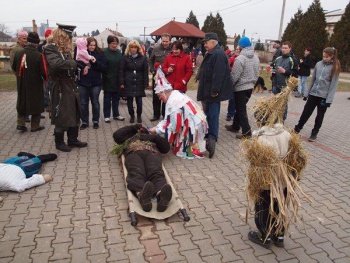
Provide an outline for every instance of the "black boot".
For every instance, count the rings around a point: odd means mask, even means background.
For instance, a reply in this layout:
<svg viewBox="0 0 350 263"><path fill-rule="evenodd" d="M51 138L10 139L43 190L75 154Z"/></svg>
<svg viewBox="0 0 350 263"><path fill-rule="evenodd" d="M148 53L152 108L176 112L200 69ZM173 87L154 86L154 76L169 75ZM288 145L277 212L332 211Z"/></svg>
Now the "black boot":
<svg viewBox="0 0 350 263"><path fill-rule="evenodd" d="M79 127L70 127L67 132L68 140L68 146L73 147L81 148L86 147L87 147L87 143L86 142L82 142L78 140Z"/></svg>
<svg viewBox="0 0 350 263"><path fill-rule="evenodd" d="M64 141L64 135L63 131L62 133L55 132L55 139L56 149L64 152L69 152L71 151L71 147L67 146L65 142Z"/></svg>
<svg viewBox="0 0 350 263"><path fill-rule="evenodd" d="M57 159L57 155L52 153L48 154L42 155L38 155L37 158L39 158L42 163L49 162L47 161L52 161L56 159Z"/></svg>
<svg viewBox="0 0 350 263"><path fill-rule="evenodd" d="M36 157L36 156L30 153L24 152L20 152L16 155L20 157L22 156L26 156L30 158L32 158Z"/></svg>
<svg viewBox="0 0 350 263"><path fill-rule="evenodd" d="M135 121L135 116L134 115L130 115L130 123L134 123Z"/></svg>
<svg viewBox="0 0 350 263"><path fill-rule="evenodd" d="M137 117L137 123L142 123L142 121L141 114L138 114Z"/></svg>

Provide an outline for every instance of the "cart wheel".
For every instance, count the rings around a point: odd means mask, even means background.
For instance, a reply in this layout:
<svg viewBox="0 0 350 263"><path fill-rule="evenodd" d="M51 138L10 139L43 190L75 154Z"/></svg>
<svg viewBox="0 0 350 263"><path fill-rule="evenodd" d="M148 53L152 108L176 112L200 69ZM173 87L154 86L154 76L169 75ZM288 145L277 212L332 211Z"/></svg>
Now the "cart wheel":
<svg viewBox="0 0 350 263"><path fill-rule="evenodd" d="M136 226L138 222L136 217L136 213L135 212L131 212L129 215L131 220L131 224L132 226Z"/></svg>
<svg viewBox="0 0 350 263"><path fill-rule="evenodd" d="M186 209L180 209L180 211L183 217L185 222L187 222L191 219L190 218L187 213Z"/></svg>

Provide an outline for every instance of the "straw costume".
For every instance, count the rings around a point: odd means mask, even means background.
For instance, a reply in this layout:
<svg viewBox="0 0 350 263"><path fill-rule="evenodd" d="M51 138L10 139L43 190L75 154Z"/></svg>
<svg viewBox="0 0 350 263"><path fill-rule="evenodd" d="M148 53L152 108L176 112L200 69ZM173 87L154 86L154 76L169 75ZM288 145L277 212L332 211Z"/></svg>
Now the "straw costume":
<svg viewBox="0 0 350 263"><path fill-rule="evenodd" d="M284 247L284 235L291 220L296 220L300 201L296 191L299 190L304 197L308 198L303 192L298 183L302 170L306 167L307 156L302 146L300 136L285 129L283 125L283 116L288 99L292 90L298 83L297 78L290 78L286 86L282 92L271 98L258 100L254 108L256 120L264 126L253 132L253 139L242 142L245 156L250 164L247 177L248 183L246 190L249 201L255 202L255 222L259 231L249 231L248 238L252 241L264 247L269 248L273 243L277 246Z"/></svg>

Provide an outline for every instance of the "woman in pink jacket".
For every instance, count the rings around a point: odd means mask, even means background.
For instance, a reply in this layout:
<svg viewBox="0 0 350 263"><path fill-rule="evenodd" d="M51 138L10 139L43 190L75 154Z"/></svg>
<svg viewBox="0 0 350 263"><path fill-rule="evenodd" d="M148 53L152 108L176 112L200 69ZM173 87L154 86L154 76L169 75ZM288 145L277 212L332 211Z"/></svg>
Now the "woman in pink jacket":
<svg viewBox="0 0 350 263"><path fill-rule="evenodd" d="M168 54L162 66L162 69L167 79L172 86L174 90L178 90L184 94L187 90L187 85L193 73L192 63L189 55L183 52L183 47L181 41L176 41L172 43L172 53Z"/></svg>

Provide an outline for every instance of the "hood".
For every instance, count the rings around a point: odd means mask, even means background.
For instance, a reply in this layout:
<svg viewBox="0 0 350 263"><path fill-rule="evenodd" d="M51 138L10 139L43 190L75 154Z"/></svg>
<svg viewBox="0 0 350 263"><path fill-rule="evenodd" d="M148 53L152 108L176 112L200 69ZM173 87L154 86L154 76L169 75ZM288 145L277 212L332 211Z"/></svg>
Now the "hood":
<svg viewBox="0 0 350 263"><path fill-rule="evenodd" d="M254 54L254 50L252 46L244 48L243 48L240 54L241 55L248 57L246 58L251 58L253 57L255 53Z"/></svg>
<svg viewBox="0 0 350 263"><path fill-rule="evenodd" d="M87 49L87 40L84 38L79 38L77 39L76 40L76 46L81 49Z"/></svg>

